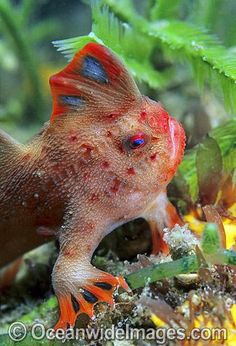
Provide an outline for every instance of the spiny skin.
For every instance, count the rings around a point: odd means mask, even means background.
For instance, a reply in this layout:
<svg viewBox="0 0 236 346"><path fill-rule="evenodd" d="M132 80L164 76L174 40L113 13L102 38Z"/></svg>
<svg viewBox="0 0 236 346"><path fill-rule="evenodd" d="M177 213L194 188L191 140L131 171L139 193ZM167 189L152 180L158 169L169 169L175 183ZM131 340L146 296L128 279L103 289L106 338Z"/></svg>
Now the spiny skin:
<svg viewBox="0 0 236 346"><path fill-rule="evenodd" d="M1 266L48 239L34 232L40 227L46 227L56 232L60 242L60 253L53 271L53 285L59 301L61 315L56 327L66 328L67 324L73 325L79 313L86 312L89 316L93 316L93 306L96 301L104 301L112 303L112 293L118 285L126 287L122 279L116 278L91 266L90 262L92 254L103 237L119 225L139 217L146 218L150 223L153 236L165 225L170 226L177 220L175 211L166 198L165 189L175 172L183 154L185 138L182 127L158 103L140 95L133 81L117 58L101 45L88 44L66 68L51 79L54 101L54 111L50 123L26 146L12 143L2 135L0 148L8 148L0 154L1 165L0 174L0 208L1 212L0 239L7 249L1 255L0 262ZM79 87L71 82L71 76L78 72L78 60L89 52L100 60L104 70L99 70L100 66L95 66L100 81L93 81L91 71L75 76L75 81L79 80ZM66 92L66 83L71 85L68 95L62 99L64 103L61 108L57 97ZM118 87L111 93L109 88L106 95L105 77ZM91 108L83 110L77 96L78 90L83 99ZM97 87L99 101L96 109L93 98ZM137 139L144 142L135 148L131 146ZM105 97L114 97L116 101L115 105L107 101ZM126 88L131 89L125 100L123 93ZM86 61L86 68L91 67L91 60L89 65ZM111 110L107 115L107 109Z"/></svg>

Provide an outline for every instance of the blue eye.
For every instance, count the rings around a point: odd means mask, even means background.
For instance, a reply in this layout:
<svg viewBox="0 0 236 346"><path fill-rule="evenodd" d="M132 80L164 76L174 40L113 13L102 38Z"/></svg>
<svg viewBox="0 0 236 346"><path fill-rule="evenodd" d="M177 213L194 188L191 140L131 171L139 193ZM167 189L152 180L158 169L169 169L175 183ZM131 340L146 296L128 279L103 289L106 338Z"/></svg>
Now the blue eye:
<svg viewBox="0 0 236 346"><path fill-rule="evenodd" d="M138 134L133 136L128 139L128 142L129 148L134 149L140 148L144 146L146 143L146 138L145 134L141 133Z"/></svg>
<svg viewBox="0 0 236 346"><path fill-rule="evenodd" d="M132 146L134 148L142 146L144 143L144 139L140 139L142 138L134 140L131 142L130 143Z"/></svg>

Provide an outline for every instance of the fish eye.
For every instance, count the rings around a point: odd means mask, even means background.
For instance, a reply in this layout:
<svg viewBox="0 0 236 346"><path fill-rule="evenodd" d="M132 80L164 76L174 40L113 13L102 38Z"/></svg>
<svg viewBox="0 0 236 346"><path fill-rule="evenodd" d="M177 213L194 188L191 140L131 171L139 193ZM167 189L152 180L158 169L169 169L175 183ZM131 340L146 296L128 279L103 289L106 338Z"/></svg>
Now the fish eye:
<svg viewBox="0 0 236 346"><path fill-rule="evenodd" d="M138 149L142 147L146 144L147 140L147 138L145 134L140 132L140 133L137 134L130 137L126 140L126 145L128 148L129 149Z"/></svg>

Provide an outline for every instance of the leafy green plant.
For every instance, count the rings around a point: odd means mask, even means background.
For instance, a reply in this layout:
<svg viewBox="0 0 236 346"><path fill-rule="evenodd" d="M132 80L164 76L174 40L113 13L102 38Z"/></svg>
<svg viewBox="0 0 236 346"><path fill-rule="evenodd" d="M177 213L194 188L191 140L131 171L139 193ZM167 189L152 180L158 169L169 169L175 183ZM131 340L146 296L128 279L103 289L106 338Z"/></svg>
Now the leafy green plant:
<svg viewBox="0 0 236 346"><path fill-rule="evenodd" d="M118 54L135 77L137 80L147 82L152 88L159 88L165 85L165 77L157 71L155 70L150 61L150 57L152 50L152 39L146 39L145 35L142 34L138 35L134 29L129 26L124 25L111 13L109 13L107 8L101 8L97 2L92 5L92 15L93 19L92 30L89 35L77 37L70 39L55 41L53 43L67 58L71 59L73 55L87 43L93 41L104 44L109 47ZM138 55L137 52L137 46L138 50Z"/></svg>
<svg viewBox="0 0 236 346"><path fill-rule="evenodd" d="M161 45L165 53L173 59L178 59L189 62L192 66L196 79L201 87L207 81L210 85L218 87L223 93L225 103L228 109L233 112L236 108L236 61L235 54L221 45L217 37L209 34L206 29L194 25L186 21L173 19L173 15L182 2L173 0L171 6L169 1L156 1L153 8L151 8L151 15L152 21L148 21L146 18L142 17L135 12L127 11L121 1L107 0L103 2L108 5L111 10L131 25L134 29L143 34L147 37L156 39L156 43ZM162 21L153 21L161 17ZM170 14L172 9L172 18L170 18Z"/></svg>
<svg viewBox="0 0 236 346"><path fill-rule="evenodd" d="M131 0L125 1L104 0L97 2L92 2L92 13L93 21L92 30L89 35L61 41L54 42L55 46L61 51L70 57L87 42L92 41L101 42L111 48L122 58L136 78L141 81L145 81L150 87L159 88L166 86L169 75L166 71L157 71L154 66L152 59L152 53L157 47L164 54L167 60L173 61L177 60L181 61L185 61L191 64L194 74L196 80L200 86L207 84L223 92L224 100L227 107L232 112L236 110L236 59L234 54L228 49L223 46L215 36L208 33L207 30L183 20L178 20L174 17L178 14L181 1L156 1L148 10L146 16L138 14L135 9L134 4ZM107 7L101 7L104 3Z"/></svg>
<svg viewBox="0 0 236 346"><path fill-rule="evenodd" d="M227 177L231 177L231 183L235 185L236 169L236 119L232 119L226 123L213 129L205 140L186 153L183 161L180 166L177 174L172 183L176 187L179 192L179 196L188 202L193 203L200 201L204 204L215 203L218 192L227 178Z"/></svg>
<svg viewBox="0 0 236 346"><path fill-rule="evenodd" d="M18 98L21 96L21 103L22 107L21 116L22 119L27 118L27 114L34 115L32 120L36 121L42 119L42 114L44 109L45 101L42 88L39 68L40 64L39 55L35 47L41 42L50 36L50 35L57 27L57 23L53 20L45 20L32 25L31 20L37 6L37 2L26 0L22 0L18 6L14 5L10 0L2 0L0 3L0 28L3 35L2 39L6 38L8 45L10 45L17 59L21 71L21 75L20 77L26 88L21 88Z"/></svg>

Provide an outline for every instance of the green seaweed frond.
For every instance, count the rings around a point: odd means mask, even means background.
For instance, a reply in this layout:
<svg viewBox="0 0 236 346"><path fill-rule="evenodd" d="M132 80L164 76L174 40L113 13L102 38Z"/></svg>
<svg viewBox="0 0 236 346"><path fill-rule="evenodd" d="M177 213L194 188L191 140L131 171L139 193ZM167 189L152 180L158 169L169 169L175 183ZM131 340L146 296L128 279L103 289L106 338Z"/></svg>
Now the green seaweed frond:
<svg viewBox="0 0 236 346"><path fill-rule="evenodd" d="M53 42L54 46L58 48L67 58L71 59L75 53L87 43L93 41L106 45L116 53L123 61L137 80L145 82L152 88L160 88L164 86L166 81L164 75L155 70L150 61L150 57L153 47L153 39L142 34L137 35L137 32L128 24L120 22L106 7L101 8L98 2L93 2L92 7L92 20L93 18L92 30L89 35L72 38Z"/></svg>
<svg viewBox="0 0 236 346"><path fill-rule="evenodd" d="M61 41L55 41L54 45L65 54L70 57L86 43L93 40L104 44L116 52L128 67L134 76L140 81L144 81L150 86L154 88L161 88L165 83L165 74L157 71L151 63L151 55L154 49L161 46L167 57L171 60L186 61L191 64L196 80L201 87L207 84L211 86L213 90L217 89L222 90L225 104L229 111L234 112L236 109L236 58L234 54L223 46L215 36L211 35L204 29L185 21L176 20L172 19L179 9L180 2L171 2L172 6L167 6L167 3L162 1L156 3L150 10L150 16L153 21L148 21L142 16L136 13L132 1L129 0L126 7L123 1L105 0L101 1L92 2L92 14L93 20L92 31L89 35ZM107 7L102 7L102 3L108 6L111 12L108 11ZM117 19L122 19L124 23Z"/></svg>
<svg viewBox="0 0 236 346"><path fill-rule="evenodd" d="M40 120L44 111L45 98L43 92L43 88L39 69L40 63L39 55L35 48L40 42L41 44L44 39L49 37L58 27L58 23L54 20L46 20L36 23L32 23L32 17L34 13L39 5L38 2L23 0L16 5L9 0L0 0L0 30L3 35L7 37L12 49L21 69L22 74L21 79L27 82L24 84L29 86L24 93L24 87L19 95L22 97L22 104L26 106L22 109L22 116L27 121L27 114L33 114L35 121Z"/></svg>
<svg viewBox="0 0 236 346"><path fill-rule="evenodd" d="M236 59L235 55L221 44L217 38L207 32L207 30L187 22L168 19L150 22L133 11L132 16L130 11L126 11L125 7L121 5L120 1L107 0L102 2L109 6L111 11L131 25L137 33L141 33L156 40L163 48L163 49L171 58L189 62L192 66L198 84L203 85L207 83L215 90L216 85L223 93L225 104L229 111L234 112L236 109Z"/></svg>
<svg viewBox="0 0 236 346"><path fill-rule="evenodd" d="M150 11L150 16L151 20L167 19L179 17L178 16L181 0L158 0L157 2L156 0Z"/></svg>
<svg viewBox="0 0 236 346"><path fill-rule="evenodd" d="M148 34L161 40L162 45L166 47L173 58L176 58L190 62L199 85L203 86L205 82L213 86L219 86L223 93L225 103L227 108L233 112L236 108L236 56L219 43L218 39L213 36L208 34L205 30L194 26L186 22L172 21L162 25L154 24L150 25L148 24L146 28Z"/></svg>

